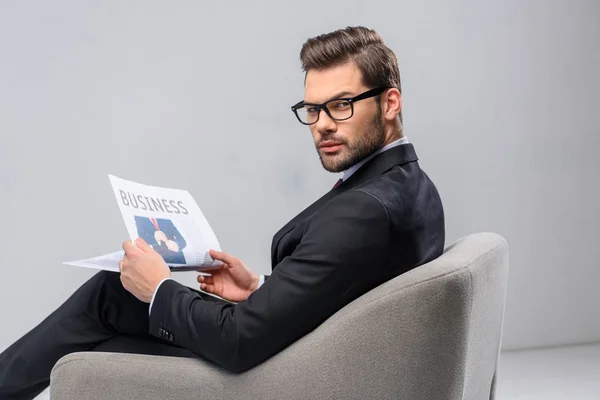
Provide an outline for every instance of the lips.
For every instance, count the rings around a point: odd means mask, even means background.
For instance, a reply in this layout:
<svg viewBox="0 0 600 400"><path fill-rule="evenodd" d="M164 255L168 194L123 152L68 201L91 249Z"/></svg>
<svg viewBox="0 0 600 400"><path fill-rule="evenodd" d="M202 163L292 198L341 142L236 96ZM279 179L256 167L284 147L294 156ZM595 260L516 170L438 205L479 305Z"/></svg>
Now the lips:
<svg viewBox="0 0 600 400"><path fill-rule="evenodd" d="M323 151L327 153L335 153L342 147L343 143L329 140L328 141L324 141L320 143L319 148Z"/></svg>

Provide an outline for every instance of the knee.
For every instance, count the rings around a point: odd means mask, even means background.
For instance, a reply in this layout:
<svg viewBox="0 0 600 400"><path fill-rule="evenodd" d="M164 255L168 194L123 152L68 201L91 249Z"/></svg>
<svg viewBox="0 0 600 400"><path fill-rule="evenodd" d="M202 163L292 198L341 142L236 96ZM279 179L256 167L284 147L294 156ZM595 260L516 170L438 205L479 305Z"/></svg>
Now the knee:
<svg viewBox="0 0 600 400"><path fill-rule="evenodd" d="M93 312L93 310L100 310L110 303L114 293L120 290L124 290L120 281L120 274L108 271L100 271L93 276L75 291L65 304L69 313L75 314L84 310L87 312Z"/></svg>
<svg viewBox="0 0 600 400"><path fill-rule="evenodd" d="M116 272L108 271L103 270L94 275L88 282L89 285L94 287L96 290L100 290L102 288L107 287L111 288L118 287L122 286L120 279L120 274Z"/></svg>

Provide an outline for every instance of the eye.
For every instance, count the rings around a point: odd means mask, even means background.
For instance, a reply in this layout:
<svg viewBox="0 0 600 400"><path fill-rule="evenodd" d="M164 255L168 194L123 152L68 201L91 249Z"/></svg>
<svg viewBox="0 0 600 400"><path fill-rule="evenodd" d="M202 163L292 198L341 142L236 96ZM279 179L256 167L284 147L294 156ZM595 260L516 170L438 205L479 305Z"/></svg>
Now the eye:
<svg viewBox="0 0 600 400"><path fill-rule="evenodd" d="M318 107L314 106L310 106L305 108L307 113L318 113L319 109Z"/></svg>
<svg viewBox="0 0 600 400"><path fill-rule="evenodd" d="M334 107L337 109L341 109L341 110L345 109L350 108L350 102L347 100L339 100L334 103Z"/></svg>

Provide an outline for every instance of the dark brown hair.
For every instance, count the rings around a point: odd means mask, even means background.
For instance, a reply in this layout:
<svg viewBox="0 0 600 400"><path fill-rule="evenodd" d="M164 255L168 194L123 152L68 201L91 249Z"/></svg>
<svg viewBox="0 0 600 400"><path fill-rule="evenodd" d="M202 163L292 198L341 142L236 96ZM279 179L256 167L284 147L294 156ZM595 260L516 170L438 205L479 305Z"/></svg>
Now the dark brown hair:
<svg viewBox="0 0 600 400"><path fill-rule="evenodd" d="M303 71L307 72L312 69L320 70L351 62L355 64L362 74L364 85L370 88L381 87L390 87L397 88L401 93L401 84L397 58L390 48L385 45L381 36L373 30L361 26L356 27L349 27L324 34L309 39L303 44L300 54ZM402 116L400 112L400 120Z"/></svg>

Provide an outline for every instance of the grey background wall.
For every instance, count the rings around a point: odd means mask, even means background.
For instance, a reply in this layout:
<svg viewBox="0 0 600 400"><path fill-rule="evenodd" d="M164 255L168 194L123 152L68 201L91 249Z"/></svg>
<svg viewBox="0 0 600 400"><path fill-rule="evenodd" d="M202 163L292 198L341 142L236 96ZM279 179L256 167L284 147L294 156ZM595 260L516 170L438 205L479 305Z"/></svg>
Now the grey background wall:
<svg viewBox="0 0 600 400"><path fill-rule="evenodd" d="M304 96L298 54L305 38L345 26L361 24L377 29L398 56L403 80L405 133L418 149L422 165L439 187L446 207L448 243L476 231L497 231L509 240L511 256L504 348L516 348L600 340L598 246L600 214L598 111L600 107L600 3L593 1L388 1L218 2L176 1L83 2L6 1L0 2L0 278L0 349L8 346L64 301L94 271L61 265L61 261L116 251L127 236L108 182L108 172L145 183L189 189L211 223L225 249L262 273L268 272L270 237L280 226L331 187L337 178L321 169L308 130L297 122L288 107ZM177 274L177 279L194 286L195 274Z"/></svg>

